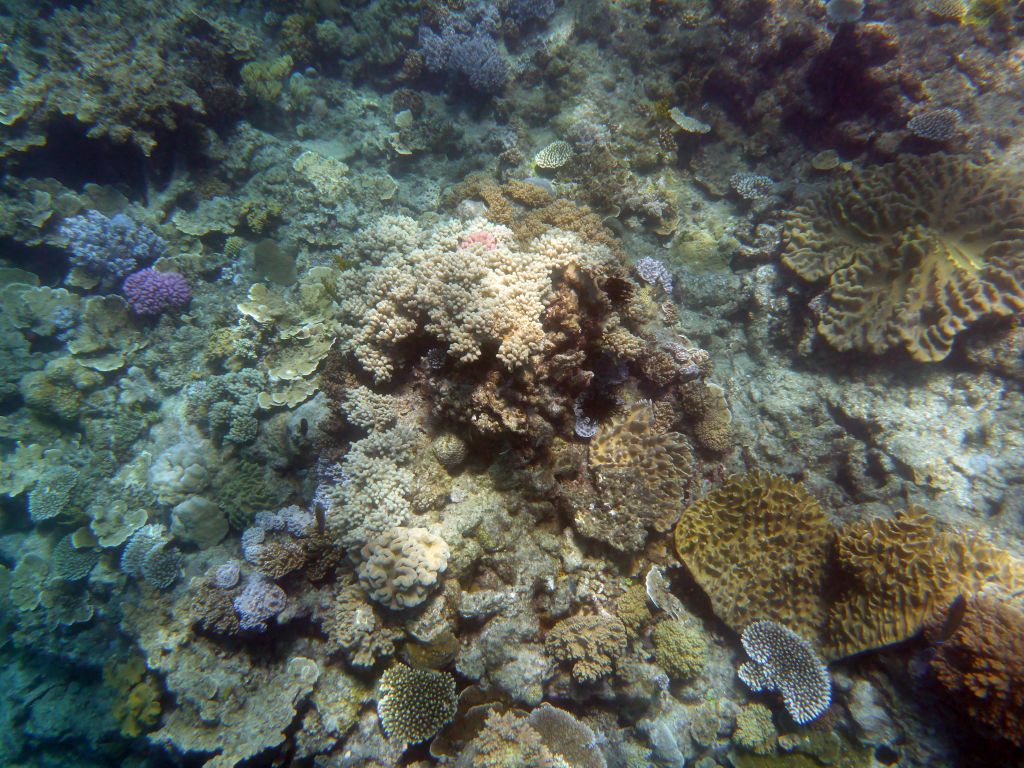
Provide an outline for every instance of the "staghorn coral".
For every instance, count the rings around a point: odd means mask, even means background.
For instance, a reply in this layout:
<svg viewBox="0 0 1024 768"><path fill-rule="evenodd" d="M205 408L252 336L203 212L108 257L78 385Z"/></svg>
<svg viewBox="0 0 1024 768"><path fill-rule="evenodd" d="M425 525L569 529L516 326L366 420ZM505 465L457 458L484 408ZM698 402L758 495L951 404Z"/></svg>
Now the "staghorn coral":
<svg viewBox="0 0 1024 768"><path fill-rule="evenodd" d="M385 671L380 679L377 709L384 730L389 738L410 743L418 743L428 740L454 719L456 712L455 679L450 673L432 670L414 669L399 663Z"/></svg>
<svg viewBox="0 0 1024 768"><path fill-rule="evenodd" d="M824 624L825 608L823 597L826 558L833 532L822 509L800 484L766 473L757 472L729 477L722 485L686 507L675 529L676 551L702 589L708 594L716 614L737 631L753 620L767 616L793 627L802 635L817 640Z"/></svg>
<svg viewBox="0 0 1024 768"><path fill-rule="evenodd" d="M924 157L904 156L885 166L856 170L835 180L827 192L806 202L789 214L785 225L783 262L802 278L813 283L826 282L827 305L818 322L818 332L840 352L855 349L878 353L902 347L917 361L940 361L950 353L956 335L982 318L1011 315L1024 309L1024 187L1007 174L940 153Z"/></svg>
<svg viewBox="0 0 1024 768"><path fill-rule="evenodd" d="M1024 588L1024 563L990 544L973 533L942 529L935 520L918 508L913 507L891 518L881 518L851 524L841 529L836 542L836 560L843 577L840 583L844 588L836 597L829 611L827 651L834 659L905 640L917 633L927 620L944 611L958 594L986 589L1012 593Z"/></svg>
<svg viewBox="0 0 1024 768"><path fill-rule="evenodd" d="M1024 748L1024 611L1018 605L981 594L969 596L963 618L951 636L940 638L930 662L936 678L958 708L966 712L984 731ZM943 634L944 617L933 622L933 629Z"/></svg>
<svg viewBox="0 0 1024 768"><path fill-rule="evenodd" d="M356 569L360 584L375 601L395 610L416 606L424 601L446 568L450 554L448 546L441 537L424 528L398 526L391 528L370 540L360 551L361 562Z"/></svg>
<svg viewBox="0 0 1024 768"><path fill-rule="evenodd" d="M741 637L743 646L751 660L741 665L738 671L739 678L753 691L778 691L782 696L786 709L797 723L805 724L814 720L827 710L831 702L831 679L825 666L818 657L812 645L790 629L773 621L761 620L746 626Z"/></svg>
<svg viewBox="0 0 1024 768"><path fill-rule="evenodd" d="M590 467L599 495L599 505L576 508L576 527L584 535L603 541L620 550L633 551L642 547L649 528L663 533L673 526L680 505L685 497L693 465L692 454L683 436L674 432L661 432L656 429L654 408L646 404L640 404L602 424L590 445Z"/></svg>
<svg viewBox="0 0 1024 768"><path fill-rule="evenodd" d="M625 651L627 636L623 623L616 617L597 615L582 615L560 620L545 636L545 648L558 660L572 663L572 676L581 683L593 683L611 674L616 659Z"/></svg>

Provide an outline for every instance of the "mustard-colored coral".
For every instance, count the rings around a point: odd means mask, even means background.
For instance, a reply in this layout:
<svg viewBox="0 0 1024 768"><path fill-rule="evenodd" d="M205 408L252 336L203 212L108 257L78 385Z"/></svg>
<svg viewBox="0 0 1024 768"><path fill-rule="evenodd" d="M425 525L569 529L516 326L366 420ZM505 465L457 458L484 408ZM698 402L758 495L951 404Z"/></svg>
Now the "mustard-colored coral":
<svg viewBox="0 0 1024 768"><path fill-rule="evenodd" d="M850 524L841 530L836 543L836 559L846 588L830 607L828 654L837 658L908 639L919 631L927 620L944 611L958 594L978 591L983 588L1011 593L1024 589L1024 564L972 533L941 529L935 520L915 507L890 519L882 518Z"/></svg>
<svg viewBox="0 0 1024 768"><path fill-rule="evenodd" d="M639 549L645 542L647 528L665 533L673 525L686 492L693 467L693 456L684 438L676 432L659 432L655 427L655 410L647 404L641 404L601 425L590 447L590 466L600 497L600 505L578 510L576 524L581 533L608 543L624 551Z"/></svg>
<svg viewBox="0 0 1024 768"><path fill-rule="evenodd" d="M161 712L161 688L155 677L148 671L142 657L135 656L124 662L109 662L103 670L104 685L121 695L112 705L112 713L125 736L134 737L151 728L158 722Z"/></svg>
<svg viewBox="0 0 1024 768"><path fill-rule="evenodd" d="M715 613L738 632L755 620L769 618L789 627L811 641L819 636L826 616L823 591L827 553L833 531L821 507L801 484L765 473L757 472L728 478L722 485L688 506L674 529L677 554L710 598Z"/></svg>
<svg viewBox="0 0 1024 768"><path fill-rule="evenodd" d="M1016 605L987 596L976 595L969 598L961 623L952 635L938 643L931 665L939 682L958 705L987 732L1024 748L1024 612Z"/></svg>
<svg viewBox="0 0 1024 768"><path fill-rule="evenodd" d="M917 361L938 361L948 356L956 335L982 318L1013 315L1024 308L1024 187L1012 176L947 155L935 154L925 157L905 156L885 166L857 170L836 179L827 192L808 201L790 213L785 226L783 262L810 283L827 282L827 302L817 329L839 351L861 350L879 353L902 347Z"/></svg>
<svg viewBox="0 0 1024 768"><path fill-rule="evenodd" d="M656 661L673 679L688 679L699 675L705 667L708 656L708 647L706 639L699 626L687 623L683 621L670 619L659 623L652 632Z"/></svg>

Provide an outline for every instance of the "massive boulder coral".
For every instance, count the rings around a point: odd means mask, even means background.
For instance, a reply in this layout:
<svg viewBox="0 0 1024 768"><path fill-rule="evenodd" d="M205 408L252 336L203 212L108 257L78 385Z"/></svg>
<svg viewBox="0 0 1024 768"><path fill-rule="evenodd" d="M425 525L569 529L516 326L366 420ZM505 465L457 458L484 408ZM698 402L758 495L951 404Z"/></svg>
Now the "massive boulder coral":
<svg viewBox="0 0 1024 768"><path fill-rule="evenodd" d="M827 304L818 323L818 331L835 349L881 353L902 347L915 359L928 362L942 360L950 353L956 335L982 318L1009 316L1024 309L1024 187L1008 173L938 153L925 157L903 156L888 165L856 170L836 180L826 192L802 204L789 215L785 227L782 261L802 278L813 283L826 283Z"/></svg>
<svg viewBox="0 0 1024 768"><path fill-rule="evenodd" d="M676 551L699 585L709 596L715 613L738 632L751 621L767 618L786 624L804 637L818 639L825 621L824 591L827 554L833 531L821 507L801 484L765 473L755 472L725 479L725 483L685 508L675 529Z"/></svg>
<svg viewBox="0 0 1024 768"><path fill-rule="evenodd" d="M447 567L450 551L445 540L424 528L398 526L388 530L370 540L360 551L361 561L357 569L360 584L375 601L395 610L416 606L424 601Z"/></svg>

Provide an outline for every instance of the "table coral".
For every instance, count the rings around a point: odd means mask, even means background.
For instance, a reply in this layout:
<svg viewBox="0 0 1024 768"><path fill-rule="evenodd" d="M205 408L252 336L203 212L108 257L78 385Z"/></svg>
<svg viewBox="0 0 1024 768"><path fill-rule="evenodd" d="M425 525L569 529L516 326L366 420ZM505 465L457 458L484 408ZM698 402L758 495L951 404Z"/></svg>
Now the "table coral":
<svg viewBox="0 0 1024 768"><path fill-rule="evenodd" d="M545 648L558 660L572 663L572 676L581 683L593 683L611 674L616 659L625 652L627 637L625 627L617 617L597 615L581 615L559 621L545 636Z"/></svg>
<svg viewBox="0 0 1024 768"><path fill-rule="evenodd" d="M744 648L751 660L741 665L738 671L739 678L753 691L778 691L782 696L786 709L797 723L805 724L816 719L827 710L831 702L831 679L826 668L810 643L788 628L773 621L763 620L752 623L745 628L741 637Z"/></svg>
<svg viewBox="0 0 1024 768"><path fill-rule="evenodd" d="M818 323L819 332L835 349L882 353L901 346L916 360L931 362L947 357L958 334L982 318L1013 315L1024 308L1024 187L1008 174L952 156L936 154L925 157L903 156L888 165L856 170L835 180L827 192L802 204L789 214L785 226L783 262L807 282L826 283L827 304Z"/></svg>
<svg viewBox="0 0 1024 768"><path fill-rule="evenodd" d="M687 507L675 528L676 551L702 589L708 594L716 614L739 632L750 621L767 617L783 622L810 638L818 639L825 620L824 583L827 554L833 531L822 509L801 484L765 473L756 472L729 477L724 483Z"/></svg>
<svg viewBox="0 0 1024 768"><path fill-rule="evenodd" d="M985 730L1024 748L1024 611L1018 605L983 595L973 595L967 599L967 606L961 622L949 638L940 638L930 664L939 682L959 708L963 708L971 718ZM936 629L941 632L943 621L936 621Z"/></svg>

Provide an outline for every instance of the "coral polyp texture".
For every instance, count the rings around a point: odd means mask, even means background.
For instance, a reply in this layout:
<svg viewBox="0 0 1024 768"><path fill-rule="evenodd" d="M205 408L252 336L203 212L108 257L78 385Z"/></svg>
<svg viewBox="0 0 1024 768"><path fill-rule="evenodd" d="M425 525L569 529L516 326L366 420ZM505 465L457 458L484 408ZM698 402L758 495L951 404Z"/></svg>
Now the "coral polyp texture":
<svg viewBox="0 0 1024 768"><path fill-rule="evenodd" d="M612 673L616 659L625 651L627 636L623 623L617 617L594 615L583 615L562 620L549 631L545 639L545 647L556 659L572 663L572 677L582 683L593 683Z"/></svg>
<svg viewBox="0 0 1024 768"><path fill-rule="evenodd" d="M905 640L917 634L928 620L944 612L959 594L986 590L1008 595L1024 591L1024 562L990 543L976 533L945 528L918 508L911 508L893 517L853 523L840 529L836 542L836 561L841 573L841 589L830 608L828 650L832 657L845 656Z"/></svg>
<svg viewBox="0 0 1024 768"><path fill-rule="evenodd" d="M676 553L711 600L715 613L737 631L759 618L769 617L790 627L811 640L819 640L825 621L824 591L828 550L832 539L832 529L822 508L799 482L761 472L729 477L724 483L685 508L675 528Z"/></svg>
<svg viewBox="0 0 1024 768"><path fill-rule="evenodd" d="M456 710L456 690L454 677L448 672L411 668L403 664L397 664L384 672L380 679L377 709L383 727L389 738L411 743L419 743L431 738L454 718Z"/></svg>
<svg viewBox="0 0 1024 768"><path fill-rule="evenodd" d="M827 669L809 642L787 627L773 621L761 620L746 626L741 636L744 649L751 659L739 667L738 676L753 692L778 691L782 696L785 707L795 722L805 724L818 718L827 710L831 702L831 679Z"/></svg>
<svg viewBox="0 0 1024 768"><path fill-rule="evenodd" d="M855 170L837 179L827 191L800 205L786 217L782 261L803 279L824 286L826 301L817 329L835 349L879 353L902 348L916 360L932 362L947 358L958 334L984 318L1010 316L1024 309L1024 186L1010 174L954 156L935 154L925 157L905 156L885 165Z"/></svg>
<svg viewBox="0 0 1024 768"><path fill-rule="evenodd" d="M578 509L575 522L581 533L605 542L618 549L629 551L641 548L649 529L662 533L671 529L686 494L694 463L691 449L682 435L674 432L661 432L657 429L653 407L641 404L613 418L599 427L590 444L590 467L600 497L597 506Z"/></svg>

